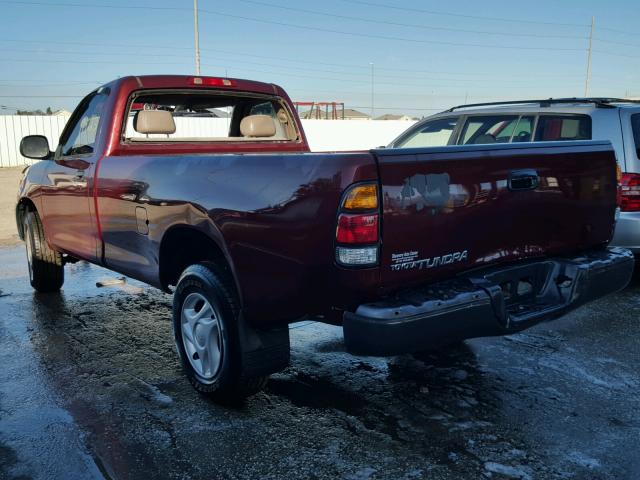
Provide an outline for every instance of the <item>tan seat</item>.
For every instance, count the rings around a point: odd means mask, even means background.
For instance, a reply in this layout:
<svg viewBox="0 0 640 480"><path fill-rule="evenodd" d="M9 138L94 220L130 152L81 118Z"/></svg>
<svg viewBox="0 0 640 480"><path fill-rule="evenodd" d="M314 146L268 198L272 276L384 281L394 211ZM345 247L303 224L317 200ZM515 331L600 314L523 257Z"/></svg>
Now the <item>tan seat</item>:
<svg viewBox="0 0 640 480"><path fill-rule="evenodd" d="M276 126L273 118L267 115L251 115L242 119L240 123L240 133L245 137L250 137L254 138L259 137L273 137L276 133Z"/></svg>
<svg viewBox="0 0 640 480"><path fill-rule="evenodd" d="M133 127L137 132L145 134L172 134L176 132L176 126L171 112L163 110L141 110L136 113L133 120Z"/></svg>

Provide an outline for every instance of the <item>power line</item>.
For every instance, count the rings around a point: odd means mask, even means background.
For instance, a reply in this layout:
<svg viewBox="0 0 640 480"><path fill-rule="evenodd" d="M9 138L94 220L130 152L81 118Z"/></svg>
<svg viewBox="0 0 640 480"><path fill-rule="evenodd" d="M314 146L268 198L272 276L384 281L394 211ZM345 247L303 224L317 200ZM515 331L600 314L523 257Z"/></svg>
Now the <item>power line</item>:
<svg viewBox="0 0 640 480"><path fill-rule="evenodd" d="M455 46L464 46L484 48L495 48L525 50L550 50L546 47L523 47L515 46L423 40L400 37L391 37L327 29L230 14L214 11L200 9L200 12L212 15L218 15L245 20L303 29L323 31L333 33L416 43L430 43ZM256 0L240 0L249 3L258 4L271 7L367 22L432 29L459 31L471 33L516 36L528 36L545 38L564 38L585 39L588 37L566 35L510 33L460 29L393 22L368 19L343 15L331 14L313 10L282 6ZM562 26L590 27L585 24L547 22L509 18L460 14L455 13L389 5L363 0L339 0L344 2L397 10L484 20L494 20L507 22ZM91 8L124 9L189 12L192 10L178 7L168 7L133 5L90 4L66 2L58 2L54 3L17 0L0 0L0 4L9 4L29 6L66 7ZM633 32L601 26L599 29L627 35L640 36L639 32ZM635 44L597 38L600 42L639 48L640 44ZM90 44L83 42L54 42L59 44L103 46L103 44ZM191 47L162 46L163 49L191 50ZM554 51L587 51L583 48L564 49L553 48ZM144 48L159 48L155 45L137 45ZM114 46L124 47L131 46L127 44L114 44ZM600 53L613 54L609 52L600 51Z"/></svg>
<svg viewBox="0 0 640 480"><path fill-rule="evenodd" d="M305 71L327 73L362 78L369 78L369 74L365 72L353 72L337 71L318 68L300 67L295 67L288 65L233 59L234 65L239 63L285 69L289 70L293 69ZM134 56L139 57L141 53L118 52L114 53L98 52L62 51L42 49L11 49L10 53L14 52L31 53L48 53L56 55L83 55L92 57L96 55L116 56L120 57L127 56ZM417 76L413 75L412 79L435 81L468 82L477 83L476 79L462 78L432 77ZM397 79L405 79L402 75L377 74L376 78ZM526 77L529 79L510 79L508 83L519 83L523 86L522 82L531 83L530 77ZM181 55L161 54L144 54L147 56L158 56L162 57L169 56L183 58L185 57ZM413 73L423 73L414 69L407 69ZM36 62L36 60L21 59L23 62L32 61ZM380 70L394 70L381 67ZM48 58L47 61L54 61L54 59ZM213 67L221 69L221 65ZM221 58L219 63L224 63ZM538 82L533 83L534 87ZM61 60L62 63L67 60Z"/></svg>
<svg viewBox="0 0 640 480"><path fill-rule="evenodd" d="M616 45L627 46L635 48L640 48L640 44L636 44L623 42L612 41L604 39L598 37L594 37L594 40L596 40L600 42L605 43ZM597 28L601 29L604 27L599 27Z"/></svg>
<svg viewBox="0 0 640 480"><path fill-rule="evenodd" d="M41 43L56 45L68 45L79 46L100 47L104 47L105 43L76 42L64 41L50 41L48 38L46 41L19 39L8 39L4 38L0 40L1 42L21 43L43 44ZM109 46L114 47L128 47L162 49L191 50L191 47L179 47L166 45L158 46L160 45L130 44L109 43Z"/></svg>
<svg viewBox="0 0 640 480"><path fill-rule="evenodd" d="M607 27L599 27L599 29L604 30L610 31L616 33L633 36L640 36L640 32L634 32L623 30Z"/></svg>
<svg viewBox="0 0 640 480"><path fill-rule="evenodd" d="M640 58L640 56L638 55L622 54L624 53L611 52L597 49L593 49L593 52L601 53L613 56L615 56L627 58L633 58L637 59Z"/></svg>
<svg viewBox="0 0 640 480"><path fill-rule="evenodd" d="M550 47L513 46L509 45L489 44L468 43L418 39L414 39L403 37L380 35L346 31L277 21L239 15L201 10L201 12L224 17L266 24L269 24L305 30L311 30L365 38L369 38L380 39L390 41L397 41L421 44L431 44L453 46L505 49L523 51L521 50L538 51L549 51ZM585 48L558 48L554 47L553 52L566 52L585 51Z"/></svg>
<svg viewBox="0 0 640 480"><path fill-rule="evenodd" d="M368 70L369 66L359 65L355 63L350 64L300 60L259 54L217 49L203 48L202 51L237 56L242 56L263 59L272 59L291 63L317 65L336 66L334 67ZM103 47L108 46L121 48L126 47L133 48L173 49L190 50L190 48L159 45L121 44L104 44L77 42L60 42L47 40L46 44L57 45L77 45ZM458 75L468 76L466 72L439 71L410 68L387 67L382 66L375 68L379 70L417 73ZM75 51L39 50L31 50L31 52L41 52L78 54L111 56L130 55L142 55L138 53L129 53L119 51L114 53L102 52L93 52L84 53ZM536 76L547 76L555 78L562 77L578 77L582 78L582 74L567 74L555 73L546 75L536 72ZM0 42L42 44L43 41L7 39L0 39ZM161 53L151 53L145 52L144 55L149 56L172 57L184 58L184 55ZM485 76L496 77L501 75L474 72L474 76ZM522 75L516 75L509 73L510 78L521 77L530 79L532 74ZM11 51L28 51L13 49ZM230 61L237 62L235 58Z"/></svg>
<svg viewBox="0 0 640 480"><path fill-rule="evenodd" d="M178 65L182 66L186 63L152 62L134 62L112 61L94 61L72 60L63 59L63 60L40 59L36 60L20 59L0 58L0 62L40 63L85 64L103 64L120 65L124 64L139 65ZM370 82L364 79L360 80L355 79L331 77L312 75L307 75L296 73L283 73L281 70L277 71L270 71L262 69L253 69L244 67L238 68L236 66L235 70L241 70L251 72L274 75L285 75L289 77L307 78L317 80L321 80L334 81L342 83L357 84L369 84ZM379 85L387 85L396 87L443 88L451 87L451 84L410 83L382 81L383 82L375 82ZM209 68L218 69L225 68L222 66L203 63L202 66ZM522 85L502 85L501 88L526 88ZM473 88L487 88L486 86L476 86ZM272 65L265 64L267 67Z"/></svg>
<svg viewBox="0 0 640 480"><path fill-rule="evenodd" d="M398 41L411 43L456 46L479 48L491 48L517 50L542 51L549 51L549 47L518 46L494 44L485 44L429 40L354 32L299 24L233 14L203 9L199 9L200 13L247 21L281 26L309 31L310 30L364 38L372 38L390 41ZM58 6L69 7L123 9L141 9L175 11L185 11L185 9L174 7L151 7L135 5L117 6L105 4L92 4L64 3L60 2L52 3L34 2L14 0L2 0L1 3L35 6L45 6L54 7ZM585 51L584 48L553 48L555 52Z"/></svg>
<svg viewBox="0 0 640 480"><path fill-rule="evenodd" d="M362 0L339 0L348 3L371 6L417 13L424 13L432 15L450 16L452 17L499 21L503 22L516 23L536 24L540 25L563 26L579 27L588 28L586 24L569 23L547 22L543 21L525 20L518 18L510 18L474 15L423 9L419 8L403 7Z"/></svg>
<svg viewBox="0 0 640 480"><path fill-rule="evenodd" d="M481 30L476 30L437 26L421 24L395 22L371 19L360 17L336 14L289 6L278 5L257 0L237 0L246 3L289 11L294 11L333 18L351 20L382 25L386 25L415 28L426 30L436 30L491 35L496 35L514 37L554 38L561 38L586 40L588 37L571 35L539 34L512 32L501 32Z"/></svg>

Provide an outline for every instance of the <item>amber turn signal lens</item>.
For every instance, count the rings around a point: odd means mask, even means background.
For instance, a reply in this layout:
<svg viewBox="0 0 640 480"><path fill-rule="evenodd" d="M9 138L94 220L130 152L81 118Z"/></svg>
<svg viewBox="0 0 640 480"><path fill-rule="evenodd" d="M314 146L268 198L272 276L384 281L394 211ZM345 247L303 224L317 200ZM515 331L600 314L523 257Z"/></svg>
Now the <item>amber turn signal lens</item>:
<svg viewBox="0 0 640 480"><path fill-rule="evenodd" d="M349 210L372 209L376 209L378 206L377 185L373 184L368 184L364 185L358 185L351 188L348 192L343 204L343 208Z"/></svg>
<svg viewBox="0 0 640 480"><path fill-rule="evenodd" d="M616 164L616 170L617 180L618 184L620 184L622 177L622 172L621 168L619 164Z"/></svg>

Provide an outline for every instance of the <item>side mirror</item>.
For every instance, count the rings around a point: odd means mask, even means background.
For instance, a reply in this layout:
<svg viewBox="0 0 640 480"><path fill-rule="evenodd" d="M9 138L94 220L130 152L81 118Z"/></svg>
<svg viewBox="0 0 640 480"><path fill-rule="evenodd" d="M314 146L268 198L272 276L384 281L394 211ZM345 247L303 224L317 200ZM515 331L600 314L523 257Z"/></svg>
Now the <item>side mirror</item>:
<svg viewBox="0 0 640 480"><path fill-rule="evenodd" d="M41 135L28 135L30 136L23 137L20 143L20 154L27 158L39 160L47 159L51 157L51 153L47 138Z"/></svg>

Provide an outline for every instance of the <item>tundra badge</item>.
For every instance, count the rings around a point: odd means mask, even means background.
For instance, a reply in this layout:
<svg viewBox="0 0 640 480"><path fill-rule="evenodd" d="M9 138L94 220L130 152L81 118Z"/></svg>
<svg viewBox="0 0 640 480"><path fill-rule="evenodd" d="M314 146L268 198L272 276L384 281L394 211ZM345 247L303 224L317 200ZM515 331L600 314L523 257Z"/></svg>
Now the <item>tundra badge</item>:
<svg viewBox="0 0 640 480"><path fill-rule="evenodd" d="M418 252L413 251L404 253L392 254L392 263L391 267L394 271L418 269L419 270L433 268L464 261L468 258L468 251L466 250L460 252L454 252L439 256L422 259L418 259Z"/></svg>

